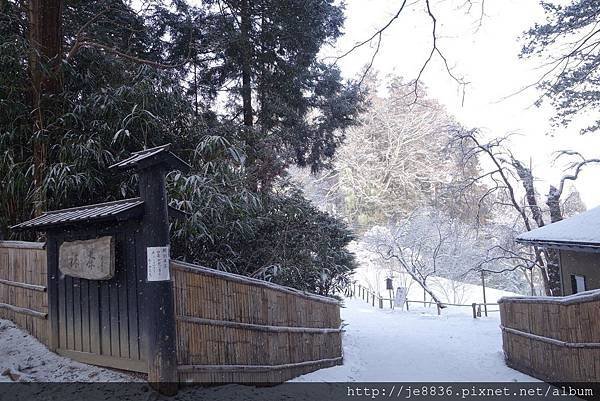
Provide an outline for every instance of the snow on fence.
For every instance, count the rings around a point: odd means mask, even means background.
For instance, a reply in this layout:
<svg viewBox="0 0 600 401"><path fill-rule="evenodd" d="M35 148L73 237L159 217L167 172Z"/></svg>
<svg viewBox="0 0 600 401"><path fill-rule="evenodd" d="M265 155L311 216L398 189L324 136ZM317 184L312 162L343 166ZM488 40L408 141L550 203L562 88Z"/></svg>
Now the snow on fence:
<svg viewBox="0 0 600 401"><path fill-rule="evenodd" d="M29 332L44 344L48 345L48 307L46 267L46 252L44 248L44 243L13 241L0 241L0 318L11 320Z"/></svg>
<svg viewBox="0 0 600 401"><path fill-rule="evenodd" d="M311 294L259 280L176 261L171 261L177 336L176 341L178 377L181 382L225 383L230 382L277 383L308 372L342 363L342 335L339 302L335 299ZM48 316L47 259L43 243L0 241L0 318L11 320L48 346L50 333ZM109 365L127 371L128 365ZM85 360L89 363L96 363L97 358Z"/></svg>
<svg viewBox="0 0 600 401"><path fill-rule="evenodd" d="M342 363L341 320L338 300L315 295L262 281L172 260L171 266L175 291L175 308L177 323L178 370L181 381L205 382L259 382L266 383L281 382L308 372Z"/></svg>
<svg viewBox="0 0 600 401"><path fill-rule="evenodd" d="M482 316L482 312L487 317L488 313L499 312L499 309L489 309L488 306L498 306L498 303L474 303L468 304L446 303L441 303L441 306L433 301L422 301L405 299L404 304L408 312L410 309L410 304L435 305L437 309L437 314L441 315L442 308L449 307L466 307L472 309L473 318L477 318ZM380 309L383 309L389 305L389 309L394 309L394 298L385 298L366 287L355 282L346 289L346 296L351 297L359 297L369 303L374 307L377 305Z"/></svg>
<svg viewBox="0 0 600 401"><path fill-rule="evenodd" d="M503 332L503 347L507 365L513 368L546 381L562 382L573 381L600 381L600 325L600 289L564 297L505 297L500 300L501 327Z"/></svg>

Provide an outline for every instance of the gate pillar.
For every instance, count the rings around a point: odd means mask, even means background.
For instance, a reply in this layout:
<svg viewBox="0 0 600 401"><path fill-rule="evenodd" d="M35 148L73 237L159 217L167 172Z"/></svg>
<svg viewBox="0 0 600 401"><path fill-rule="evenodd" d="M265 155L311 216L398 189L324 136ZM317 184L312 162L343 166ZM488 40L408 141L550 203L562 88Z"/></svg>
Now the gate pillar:
<svg viewBox="0 0 600 401"><path fill-rule="evenodd" d="M140 196L144 203L144 213L142 221L142 231L145 244L146 256L143 315L145 318L143 328L144 342L147 347L148 369L148 382L160 393L168 395L176 395L178 384L176 341L176 329L173 287L170 276L169 220L165 179L166 173L171 170L189 171L190 166L168 151L169 145L158 147L134 153L131 157L112 166L123 168L135 167L138 174Z"/></svg>

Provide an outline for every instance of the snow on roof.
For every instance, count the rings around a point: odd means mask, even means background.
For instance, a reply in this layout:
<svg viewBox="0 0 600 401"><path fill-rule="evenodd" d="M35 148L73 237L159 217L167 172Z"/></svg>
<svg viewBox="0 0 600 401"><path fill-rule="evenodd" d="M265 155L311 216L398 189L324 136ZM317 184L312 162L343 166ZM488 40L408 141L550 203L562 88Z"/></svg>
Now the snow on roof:
<svg viewBox="0 0 600 401"><path fill-rule="evenodd" d="M559 246L561 245L594 248L600 247L600 206L585 212L555 223L527 232L521 234L516 237L517 242L537 244L550 246L553 245Z"/></svg>
<svg viewBox="0 0 600 401"><path fill-rule="evenodd" d="M121 200L58 210L52 211L48 211L37 217L28 221L12 226L11 229L40 229L72 223L87 223L96 220L107 220L118 219L127 212L134 210L138 210L141 214L144 202L139 198L132 198Z"/></svg>

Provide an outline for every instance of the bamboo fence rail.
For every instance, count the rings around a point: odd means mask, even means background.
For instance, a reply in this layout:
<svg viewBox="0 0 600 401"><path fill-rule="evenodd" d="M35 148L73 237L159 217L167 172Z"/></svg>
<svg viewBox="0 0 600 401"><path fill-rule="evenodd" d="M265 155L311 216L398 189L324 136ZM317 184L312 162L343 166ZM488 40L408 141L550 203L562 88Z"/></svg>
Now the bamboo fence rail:
<svg viewBox="0 0 600 401"><path fill-rule="evenodd" d="M48 345L48 322L47 318L48 308L46 265L46 253L43 243L14 241L0 241L0 318L10 320L30 333L44 344Z"/></svg>
<svg viewBox="0 0 600 401"><path fill-rule="evenodd" d="M565 297L506 297L499 300L504 354L508 365L523 372L546 381L575 381L596 382L600 381L600 311L600 291L596 290Z"/></svg>
<svg viewBox="0 0 600 401"><path fill-rule="evenodd" d="M342 351L339 302L334 299L310 294L262 281L179 262L171 261L171 267L175 292L175 310L177 322L177 345L180 382L206 382L215 383L236 382L269 383L282 382L296 376L325 367L342 364Z"/></svg>

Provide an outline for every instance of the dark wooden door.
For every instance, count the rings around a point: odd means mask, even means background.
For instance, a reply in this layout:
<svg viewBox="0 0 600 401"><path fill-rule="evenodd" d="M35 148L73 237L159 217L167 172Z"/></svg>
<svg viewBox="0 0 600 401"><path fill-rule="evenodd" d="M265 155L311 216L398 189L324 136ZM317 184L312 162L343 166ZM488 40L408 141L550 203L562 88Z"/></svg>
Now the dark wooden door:
<svg viewBox="0 0 600 401"><path fill-rule="evenodd" d="M147 367L142 336L141 310L143 306L144 273L137 266L143 266L139 259L144 257L139 226L131 225L100 230L90 233L72 232L55 236L55 250L64 241L87 239L107 235L115 236L115 274L110 280L90 280L63 275L58 270L56 291L55 308L56 322L51 325L56 336L55 344L58 353L83 362L133 371L145 372Z"/></svg>

